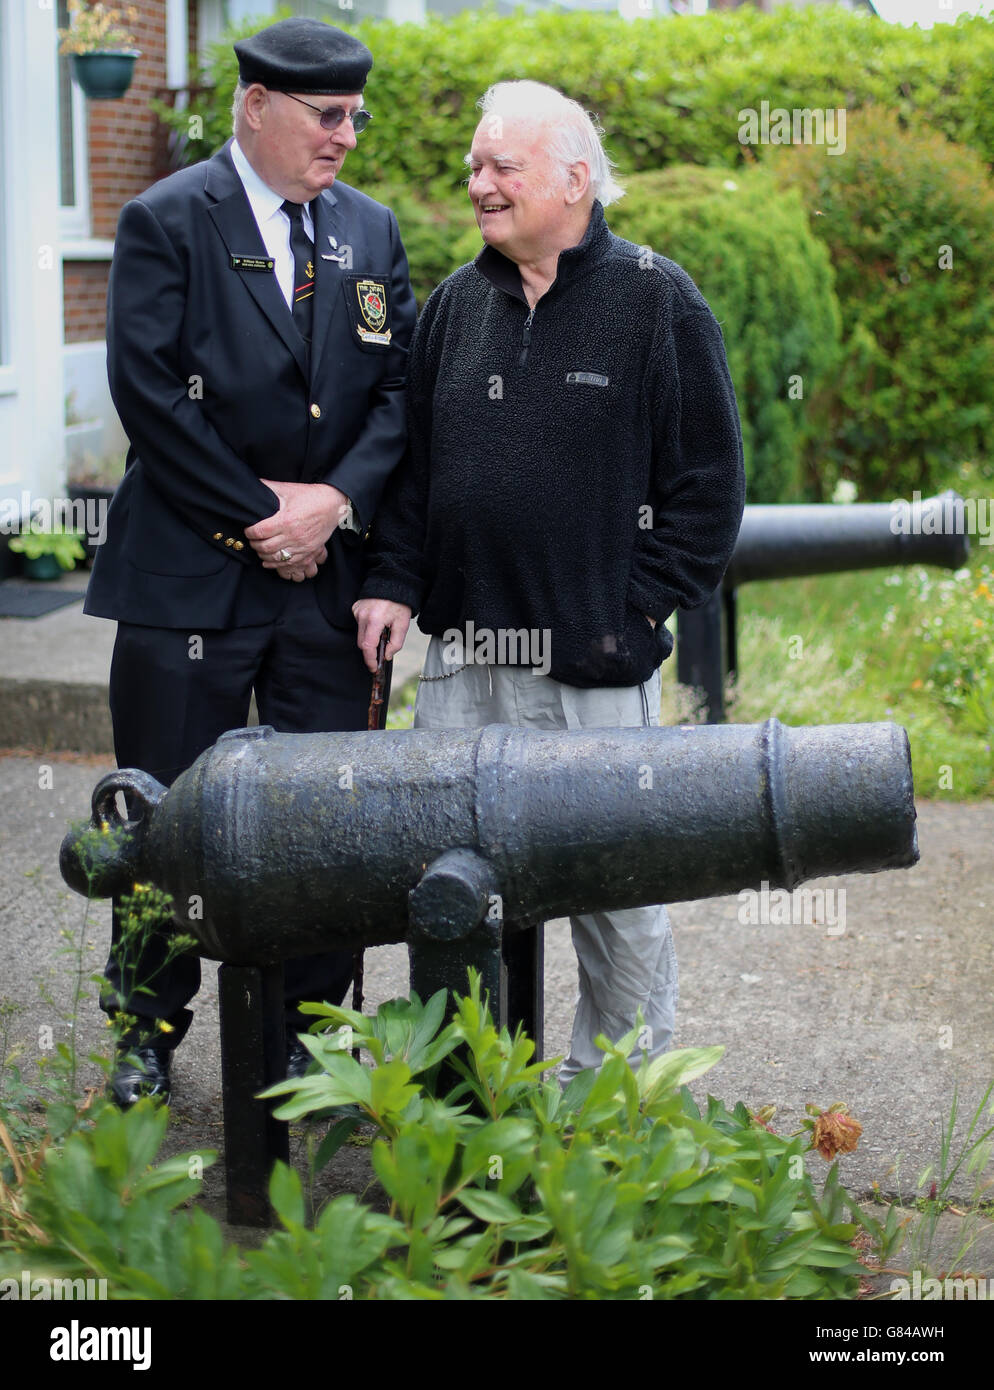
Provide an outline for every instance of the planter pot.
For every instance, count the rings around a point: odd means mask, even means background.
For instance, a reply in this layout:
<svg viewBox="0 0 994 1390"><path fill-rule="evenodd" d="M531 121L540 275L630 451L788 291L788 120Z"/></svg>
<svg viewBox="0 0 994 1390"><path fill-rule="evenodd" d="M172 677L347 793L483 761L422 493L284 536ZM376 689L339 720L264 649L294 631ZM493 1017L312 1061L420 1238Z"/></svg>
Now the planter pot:
<svg viewBox="0 0 994 1390"><path fill-rule="evenodd" d="M23 573L26 578L42 581L51 581L60 578L63 573L54 555L44 554L35 558L23 557Z"/></svg>
<svg viewBox="0 0 994 1390"><path fill-rule="evenodd" d="M76 528L83 532L83 544L86 551L87 563L92 564L98 550L97 537L101 523L105 523L110 503L116 489L109 486L83 486L70 484L67 488L68 499L73 505L73 517L77 519L82 511L83 523ZM90 524L94 519L97 523L97 533L91 533ZM78 502L82 502L82 507L75 506Z"/></svg>
<svg viewBox="0 0 994 1390"><path fill-rule="evenodd" d="M136 50L120 50L116 51L94 52L72 55L73 76L88 99L117 99L124 96L131 84L134 66L140 52Z"/></svg>

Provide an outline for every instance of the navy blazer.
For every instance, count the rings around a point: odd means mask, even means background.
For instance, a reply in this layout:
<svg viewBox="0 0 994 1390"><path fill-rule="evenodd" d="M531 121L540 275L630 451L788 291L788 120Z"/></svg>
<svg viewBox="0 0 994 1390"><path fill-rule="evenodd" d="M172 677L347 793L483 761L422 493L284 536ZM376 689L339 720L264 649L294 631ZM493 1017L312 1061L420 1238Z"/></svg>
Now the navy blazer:
<svg viewBox="0 0 994 1390"><path fill-rule="evenodd" d="M109 511L106 541L97 554L84 608L89 614L154 626L200 629L264 620L265 599L287 582L262 567L243 530L277 510L278 498L259 479L331 483L352 499L362 530L367 531L387 480L405 447L404 388L408 348L416 316L405 254L393 212L338 181L313 201L316 281L311 359L280 289L228 145L213 159L171 175L125 206L119 218L108 295L107 358L111 395L130 441L126 471ZM359 537L336 528L314 584L324 616L337 626L351 628L363 561ZM377 300L386 298L384 321Z"/></svg>

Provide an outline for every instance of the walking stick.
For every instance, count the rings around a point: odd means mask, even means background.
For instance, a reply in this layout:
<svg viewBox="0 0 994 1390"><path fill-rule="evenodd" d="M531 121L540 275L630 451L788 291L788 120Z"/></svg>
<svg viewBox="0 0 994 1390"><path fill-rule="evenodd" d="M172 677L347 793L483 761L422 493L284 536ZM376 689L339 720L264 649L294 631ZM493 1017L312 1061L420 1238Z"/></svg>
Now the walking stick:
<svg viewBox="0 0 994 1390"><path fill-rule="evenodd" d="M386 650L390 634L390 628L384 628L380 637L377 650L377 669L373 676L371 697L368 712L367 731L376 731L385 728L387 711L391 662L386 661ZM352 1010L361 1014L363 1006L363 966L364 954L361 948L353 954L353 985Z"/></svg>

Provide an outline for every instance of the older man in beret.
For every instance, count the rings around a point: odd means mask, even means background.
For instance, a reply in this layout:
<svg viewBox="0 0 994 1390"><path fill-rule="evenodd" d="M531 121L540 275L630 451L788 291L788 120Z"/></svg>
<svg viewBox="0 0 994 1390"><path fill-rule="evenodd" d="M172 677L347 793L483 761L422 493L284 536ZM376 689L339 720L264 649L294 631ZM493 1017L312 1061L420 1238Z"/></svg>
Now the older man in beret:
<svg viewBox="0 0 994 1390"><path fill-rule="evenodd" d="M370 690L351 611L361 579L362 547L386 481L405 448L404 377L415 308L397 224L390 210L338 180L347 155L371 117L363 98L373 56L357 38L314 19L284 20L235 45L239 68L232 139L211 159L167 178L124 207L118 225L108 301L108 371L113 398L130 441L127 470L109 513L107 540L95 562L85 611L119 621L109 690L117 760L169 784L227 729L246 725L253 690L262 722L289 733L364 728ZM111 1086L118 1103L128 1104L143 1092L169 1096L171 1053L190 1024L189 1002L199 986L199 958L171 954L164 923L157 922L137 957L122 949L122 905L117 903L105 1009L133 1017ZM308 1059L295 1034L306 1023L295 1008L304 999L342 1000L350 978L351 958L335 953L286 962L285 972L289 1073L300 1074Z"/></svg>
<svg viewBox="0 0 994 1390"><path fill-rule="evenodd" d="M377 524L374 563L355 610L367 663L384 626L391 630L388 656L401 647L413 613L431 639L414 714L418 727L471 727L497 722L554 730L659 723L660 665L674 645L664 621L677 609L702 603L719 584L743 515L744 483L739 421L720 328L690 276L675 263L610 233L603 208L621 195L594 123L579 105L551 87L524 81L496 84L481 101L483 114L467 158L470 198L485 244L476 258L444 281L427 301L414 336L408 382L411 448ZM658 1055L670 1046L677 999L677 963L665 906L575 916L571 923L579 970L578 1006L561 1083L599 1062L598 1033L617 1040L644 1018L634 1055Z"/></svg>

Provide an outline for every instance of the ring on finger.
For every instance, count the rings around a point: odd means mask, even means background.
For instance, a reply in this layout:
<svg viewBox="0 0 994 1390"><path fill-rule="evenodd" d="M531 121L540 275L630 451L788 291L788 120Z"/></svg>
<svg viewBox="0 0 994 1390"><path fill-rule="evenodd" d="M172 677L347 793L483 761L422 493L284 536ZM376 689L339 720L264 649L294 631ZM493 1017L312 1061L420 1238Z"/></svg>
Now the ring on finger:
<svg viewBox="0 0 994 1390"><path fill-rule="evenodd" d="M276 558L283 563L289 562L292 558L292 552L286 548L282 548L277 554Z"/></svg>

